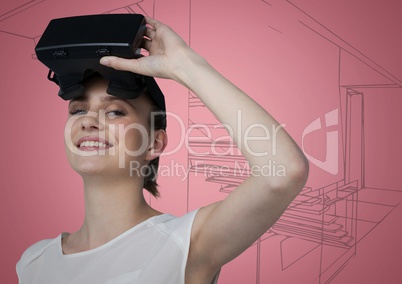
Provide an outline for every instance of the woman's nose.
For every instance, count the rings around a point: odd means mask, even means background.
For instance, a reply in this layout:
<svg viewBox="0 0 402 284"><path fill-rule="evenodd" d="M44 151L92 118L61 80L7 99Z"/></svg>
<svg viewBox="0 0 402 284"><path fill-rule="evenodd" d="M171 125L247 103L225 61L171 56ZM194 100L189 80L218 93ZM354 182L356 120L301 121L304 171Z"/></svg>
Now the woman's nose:
<svg viewBox="0 0 402 284"><path fill-rule="evenodd" d="M92 129L103 130L104 127L102 122L99 120L101 120L98 115L97 113L93 112L94 113L89 113L83 117L81 119L80 125L83 130L90 130Z"/></svg>

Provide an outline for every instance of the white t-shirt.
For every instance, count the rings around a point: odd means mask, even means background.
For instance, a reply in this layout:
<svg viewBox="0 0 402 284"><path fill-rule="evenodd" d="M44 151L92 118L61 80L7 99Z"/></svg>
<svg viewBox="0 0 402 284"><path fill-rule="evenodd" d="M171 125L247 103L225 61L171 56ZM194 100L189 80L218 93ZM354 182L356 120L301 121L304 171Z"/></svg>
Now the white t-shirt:
<svg viewBox="0 0 402 284"><path fill-rule="evenodd" d="M24 252L16 266L19 284L61 284L65 283L74 284L159 284L185 284L184 277L190 243L190 237L193 221L198 209L179 217L168 214L164 214L152 217L133 227L106 243L96 248L87 251L64 255L62 251L61 239L70 233L63 232L55 238L42 240L32 245ZM211 283L217 283L219 272Z"/></svg>

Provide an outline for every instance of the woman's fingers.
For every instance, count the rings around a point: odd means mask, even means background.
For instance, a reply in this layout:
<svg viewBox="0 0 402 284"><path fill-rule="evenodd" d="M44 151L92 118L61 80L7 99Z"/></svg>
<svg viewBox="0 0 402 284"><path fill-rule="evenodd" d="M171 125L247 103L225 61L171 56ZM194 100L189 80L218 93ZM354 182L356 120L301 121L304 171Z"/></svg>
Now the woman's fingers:
<svg viewBox="0 0 402 284"><path fill-rule="evenodd" d="M152 40L155 37L156 33L155 29L148 27L147 28L145 34L145 36Z"/></svg>
<svg viewBox="0 0 402 284"><path fill-rule="evenodd" d="M142 46L140 46L148 51L150 50L151 46L152 40L151 40L144 38L143 38L142 42Z"/></svg>
<svg viewBox="0 0 402 284"><path fill-rule="evenodd" d="M126 59L113 56L105 56L100 59L100 64L116 69L116 70L129 71L136 73L140 72L139 71L139 64L137 59Z"/></svg>
<svg viewBox="0 0 402 284"><path fill-rule="evenodd" d="M136 59L129 59L113 56L106 56L100 59L100 64L119 70L132 72L138 74L155 77L168 78L174 78L174 75L170 66L175 66L181 62L181 54L178 49L188 47L184 41L169 27L151 18L146 17L147 27L140 47L147 51L149 55Z"/></svg>
<svg viewBox="0 0 402 284"><path fill-rule="evenodd" d="M156 20L147 16L145 16L146 22L146 23L150 25L155 29L156 29L162 25L159 21Z"/></svg>

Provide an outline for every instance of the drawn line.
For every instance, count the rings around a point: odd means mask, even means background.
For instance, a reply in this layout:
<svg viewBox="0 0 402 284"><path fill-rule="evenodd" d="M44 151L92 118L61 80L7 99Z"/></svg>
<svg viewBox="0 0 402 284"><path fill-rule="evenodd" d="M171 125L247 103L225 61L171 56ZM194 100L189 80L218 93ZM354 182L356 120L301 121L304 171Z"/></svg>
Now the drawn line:
<svg viewBox="0 0 402 284"><path fill-rule="evenodd" d="M384 71L392 77L395 79L393 80L391 79L386 76L366 63L369 66L381 74L402 87L402 83L399 79L383 68L371 59L355 48L337 35L322 24L316 20L311 16L300 8L288 0L286 0L286 1L300 11L322 27L337 38L357 52L365 58L371 62ZM322 35L318 32L308 26L301 21L298 21L310 29L328 40L333 43L337 46L339 46ZM344 49L344 50L352 55L350 52ZM363 62L365 61L360 60ZM394 81L396 80L397 82Z"/></svg>
<svg viewBox="0 0 402 284"><path fill-rule="evenodd" d="M126 6L122 6L117 8L115 8L111 10L105 11L104 14L108 14L112 12L117 10L124 9L128 11L128 12L133 11L134 15L135 13L131 8L130 6L136 5L144 1L145 0L139 0Z"/></svg>
<svg viewBox="0 0 402 284"><path fill-rule="evenodd" d="M402 87L396 84L365 84L363 85L341 85L341 87L346 88L400 88Z"/></svg>
<svg viewBox="0 0 402 284"><path fill-rule="evenodd" d="M265 0L261 0L261 1L270 6L271 6L273 5Z"/></svg>
<svg viewBox="0 0 402 284"><path fill-rule="evenodd" d="M1 22L20 13L39 4L45 1L46 0L43 0L26 8L19 11L5 18L1 19L4 15L6 15L11 12L16 10L33 2L37 1L38 0L33 0L14 9L9 11L4 14L0 15L0 22Z"/></svg>
<svg viewBox="0 0 402 284"><path fill-rule="evenodd" d="M148 16L149 16L147 12L139 5L141 4L136 4L139 8L142 12L143 11L144 14Z"/></svg>
<svg viewBox="0 0 402 284"><path fill-rule="evenodd" d="M370 61L385 72L385 73L389 73L388 74L395 79L393 79L388 76L381 71L376 69L372 66L370 65L366 62L359 58L354 54L347 50L343 48L339 45L333 41L321 34L317 31L307 25L301 21L298 21L307 28L324 38L333 44L357 59L367 66L391 81L398 85L402 87L402 83L398 79L383 68L370 59L368 60ZM354 49L359 53L361 53L359 51L352 47ZM363 53L362 56L366 57L367 58Z"/></svg>
<svg viewBox="0 0 402 284"><path fill-rule="evenodd" d="M282 246L282 242L286 240L282 240L280 244L281 244L281 263L282 271L286 270L287 269L299 261L303 258L305 257L321 245L317 244L315 244L317 245L302 255L298 258L296 259L288 265L286 266L285 267L283 263Z"/></svg>
<svg viewBox="0 0 402 284"><path fill-rule="evenodd" d="M32 40L34 40L33 38L26 36L10 32L4 31L5 30L0 30L0 32L8 34L15 36L24 38Z"/></svg>
<svg viewBox="0 0 402 284"><path fill-rule="evenodd" d="M346 160L346 153L344 137L343 117L342 113L342 103L341 105L342 99L342 91L340 86L341 74L341 64L342 54L342 50L339 46L338 63L338 91L339 103L339 107L340 111L338 112L341 114L340 117L340 122L341 138L343 157L343 162L347 161ZM345 170L345 166L344 164L344 168Z"/></svg>
<svg viewBox="0 0 402 284"><path fill-rule="evenodd" d="M391 189L381 188L370 187L366 187L366 188L371 189L379 190L383 191L382 190L395 192L402 193L402 190Z"/></svg>
<svg viewBox="0 0 402 284"><path fill-rule="evenodd" d="M281 31L271 26L267 26L269 27L277 32L282 33Z"/></svg>

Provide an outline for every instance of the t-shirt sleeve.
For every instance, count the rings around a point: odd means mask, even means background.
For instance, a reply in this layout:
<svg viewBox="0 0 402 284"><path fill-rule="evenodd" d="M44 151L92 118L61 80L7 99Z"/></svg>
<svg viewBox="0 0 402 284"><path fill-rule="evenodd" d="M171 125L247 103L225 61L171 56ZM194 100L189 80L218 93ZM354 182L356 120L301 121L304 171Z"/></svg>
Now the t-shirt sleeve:
<svg viewBox="0 0 402 284"><path fill-rule="evenodd" d="M24 270L29 264L31 262L36 258L41 255L47 246L51 243L52 239L45 239L35 243L30 246L24 251L16 265L16 271L19 283L21 283L21 280L22 274Z"/></svg>
<svg viewBox="0 0 402 284"><path fill-rule="evenodd" d="M199 209L190 212L180 217L172 219L167 222L163 224L165 230L170 236L172 240L176 243L177 247L180 251L182 261L180 269L181 270L180 274L181 282L179 283L184 283L184 277L188 256L191 238L191 233L193 222L197 213Z"/></svg>
<svg viewBox="0 0 402 284"><path fill-rule="evenodd" d="M194 220L199 210L199 208L175 220L177 223L173 232L173 236L174 235L177 242L180 243L184 257L181 269L181 276L184 284L185 271L188 259L189 252L191 240L191 234L193 227ZM218 280L219 276L221 270L219 270L210 284L216 284Z"/></svg>

